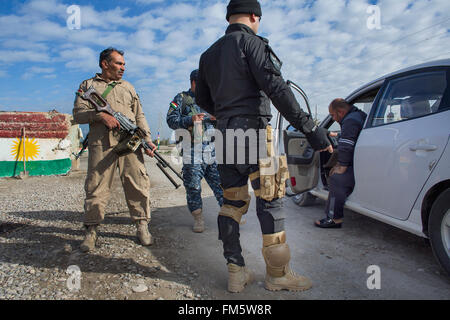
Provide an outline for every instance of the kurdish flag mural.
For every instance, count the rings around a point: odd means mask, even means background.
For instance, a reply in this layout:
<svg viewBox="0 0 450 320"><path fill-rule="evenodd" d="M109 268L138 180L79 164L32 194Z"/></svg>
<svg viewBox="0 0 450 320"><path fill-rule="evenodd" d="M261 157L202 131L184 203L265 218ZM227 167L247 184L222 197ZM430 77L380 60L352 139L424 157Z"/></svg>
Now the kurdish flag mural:
<svg viewBox="0 0 450 320"><path fill-rule="evenodd" d="M11 177L19 175L24 169L24 164L30 176L67 174L72 166L72 153L77 151L79 147L79 129L78 125L72 125L70 115L53 112L46 113L38 112L0 112L0 177Z"/></svg>

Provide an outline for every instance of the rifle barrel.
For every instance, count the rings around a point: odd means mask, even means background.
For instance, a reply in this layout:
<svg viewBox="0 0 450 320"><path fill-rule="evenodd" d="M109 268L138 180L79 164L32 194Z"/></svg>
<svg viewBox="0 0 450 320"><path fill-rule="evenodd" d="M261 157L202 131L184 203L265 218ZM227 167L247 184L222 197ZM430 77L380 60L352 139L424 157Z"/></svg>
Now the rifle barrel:
<svg viewBox="0 0 450 320"><path fill-rule="evenodd" d="M163 158L157 151L154 151L155 158L157 159L158 163L160 163L163 167L167 167L173 171L178 177L179 178L183 181L184 181L183 177Z"/></svg>
<svg viewBox="0 0 450 320"><path fill-rule="evenodd" d="M172 177L167 173L160 162L157 162L156 164L160 170L161 170L174 186L177 190L180 186L180 185L176 183Z"/></svg>

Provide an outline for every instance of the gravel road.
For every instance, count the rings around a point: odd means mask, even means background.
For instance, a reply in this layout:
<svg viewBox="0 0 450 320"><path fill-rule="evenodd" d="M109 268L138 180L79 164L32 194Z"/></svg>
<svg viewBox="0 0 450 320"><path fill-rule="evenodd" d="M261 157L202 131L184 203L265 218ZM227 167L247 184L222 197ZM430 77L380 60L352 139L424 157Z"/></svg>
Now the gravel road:
<svg viewBox="0 0 450 320"><path fill-rule="evenodd" d="M87 159L83 155L79 170L71 172L68 176L32 177L22 180L11 178L0 180L0 299L202 299L210 298L206 289L193 291L190 284L198 277L196 270L171 256L178 250L182 250L186 240L180 238L176 241L164 239L168 235L161 231L164 224L164 209L154 209L175 205L182 206L186 201L183 187L176 190L157 168L154 160L147 159L146 165L151 176L152 218L150 229L155 239L155 244L151 247L142 247L135 236L136 229L131 223L121 185L117 175L114 182L113 195L108 206L104 223L100 228L98 247L94 251L87 254L80 253L79 246L83 238L82 220Z"/></svg>
<svg viewBox="0 0 450 320"><path fill-rule="evenodd" d="M152 220L149 227L156 243L149 247L140 246L135 235L135 227L131 223L121 185L117 175L114 182L113 191L104 222L100 227L98 247L85 255L78 250L83 237L82 219L87 158L82 156L80 168L66 176L33 177L23 180L12 178L0 179L0 299L85 300L101 299L128 300L197 300L212 299L231 300L248 299L269 300L323 299L450 299L450 281L434 260L430 247L423 239L355 213L346 212L346 224L342 230L319 230L311 223L323 215L323 203L307 208L299 208L289 199L284 200L287 219L286 230L292 253L291 267L296 271L313 279L313 288L305 292L271 292L264 289L264 263L261 253L261 237L253 197L245 223L241 228L241 240L247 265L256 272L256 281L239 295L226 292L227 272L220 242L217 238L217 213L219 208L210 189L204 184L203 192L206 229L204 233L196 234L191 231L193 221L187 209L184 188L175 189L156 166L156 161L147 157L146 164L152 184L150 191L152 211ZM369 276L365 271L369 265L380 265L382 277L380 290L369 290L366 283Z"/></svg>

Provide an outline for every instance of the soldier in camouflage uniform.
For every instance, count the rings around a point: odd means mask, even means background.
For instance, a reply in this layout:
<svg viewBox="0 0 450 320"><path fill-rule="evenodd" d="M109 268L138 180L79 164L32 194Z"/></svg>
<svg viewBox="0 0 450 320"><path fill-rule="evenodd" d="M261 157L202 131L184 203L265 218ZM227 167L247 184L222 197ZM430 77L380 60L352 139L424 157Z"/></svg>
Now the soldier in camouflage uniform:
<svg viewBox="0 0 450 320"><path fill-rule="evenodd" d="M204 177L213 191L219 205L222 206L223 202L223 192L220 183L220 178L216 161L211 161L215 156L215 151L212 143L202 142L202 153L194 152L194 139L191 141L191 154L184 157L183 170L184 185L186 190L187 205L194 219L194 224L193 231L199 233L204 232L204 223L202 213L201 181ZM192 138L194 137L193 130L195 123L201 122L201 127L203 132L209 129L214 129L215 117L206 114L195 102L194 92L198 73L198 70L193 70L190 76L191 88L187 91L179 93L170 104L166 119L169 127L174 130L179 129L186 129L190 131Z"/></svg>

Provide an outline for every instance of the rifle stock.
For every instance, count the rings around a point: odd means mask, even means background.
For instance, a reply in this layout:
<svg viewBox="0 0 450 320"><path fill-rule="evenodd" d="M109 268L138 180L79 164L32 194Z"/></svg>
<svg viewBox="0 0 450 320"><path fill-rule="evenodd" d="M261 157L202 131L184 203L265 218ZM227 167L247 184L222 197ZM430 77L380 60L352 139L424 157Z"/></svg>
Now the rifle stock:
<svg viewBox="0 0 450 320"><path fill-rule="evenodd" d="M83 141L81 150L76 154L73 153L74 157L75 155L75 160L78 160L81 156L83 152L87 149L88 145L88 137L89 135L87 134L85 139Z"/></svg>

